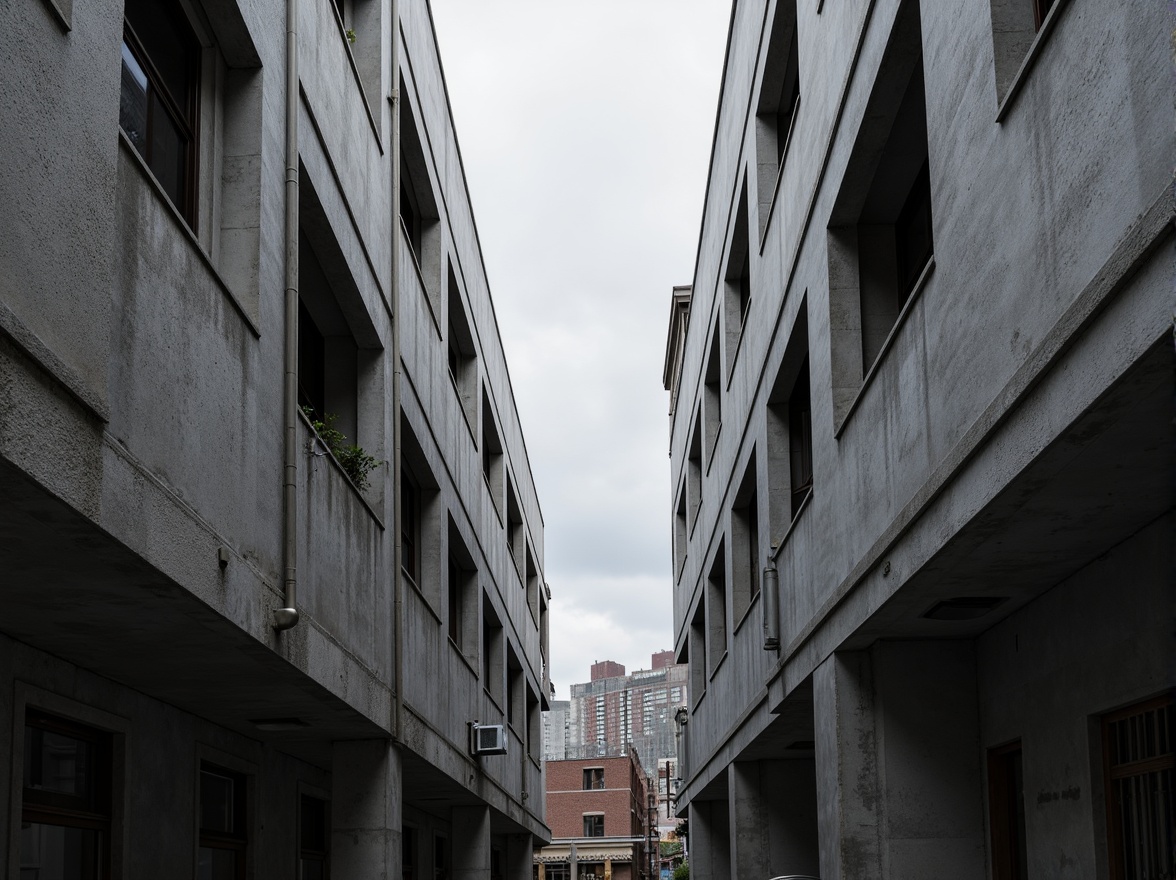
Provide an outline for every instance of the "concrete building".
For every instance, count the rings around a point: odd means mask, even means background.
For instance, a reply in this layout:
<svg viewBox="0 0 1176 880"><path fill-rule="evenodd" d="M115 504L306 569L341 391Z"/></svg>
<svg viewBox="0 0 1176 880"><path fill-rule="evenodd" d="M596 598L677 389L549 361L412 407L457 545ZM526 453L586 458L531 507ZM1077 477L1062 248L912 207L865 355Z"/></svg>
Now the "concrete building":
<svg viewBox="0 0 1176 880"><path fill-rule="evenodd" d="M546 762L546 776L548 817L553 836L550 844L535 853L534 880L637 880L649 877L649 837L648 780L635 751L630 748L621 756Z"/></svg>
<svg viewBox="0 0 1176 880"><path fill-rule="evenodd" d="M567 757L567 744L569 733L569 717L571 702L566 700L551 700L549 709L543 712L543 761L562 760Z"/></svg>
<svg viewBox="0 0 1176 880"><path fill-rule="evenodd" d="M1121 0L826 0L735 0L692 290L675 289L663 378L671 396L672 509L675 651L691 669L679 809L688 819L692 878L766 878L791 872L837 878L1129 878L1170 876L1173 869L1173 396L1173 225L1170 8Z"/></svg>
<svg viewBox="0 0 1176 880"><path fill-rule="evenodd" d="M542 518L501 347L426 0L86 0L30 0L0 9L0 582L0 755L0 869L8 877L266 877L527 878L534 844L547 842L539 721L548 693Z"/></svg>
<svg viewBox="0 0 1176 880"><path fill-rule="evenodd" d="M590 671L590 682L571 684L562 756L576 758L626 754L630 747L635 748L647 775L656 775L659 760L676 756L674 712L688 701L688 670L685 664L675 664L672 650L651 655L651 668L627 674L624 665L611 661L594 662Z"/></svg>

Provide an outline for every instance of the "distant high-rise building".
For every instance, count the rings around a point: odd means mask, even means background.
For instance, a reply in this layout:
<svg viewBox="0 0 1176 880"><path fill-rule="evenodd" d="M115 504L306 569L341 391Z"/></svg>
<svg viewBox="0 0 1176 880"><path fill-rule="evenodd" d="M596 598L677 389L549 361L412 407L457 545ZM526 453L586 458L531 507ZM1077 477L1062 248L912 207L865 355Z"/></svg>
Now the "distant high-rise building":
<svg viewBox="0 0 1176 880"><path fill-rule="evenodd" d="M646 774L656 775L659 759L675 758L674 709L688 703L687 681L688 666L675 663L671 650L652 654L650 669L627 674L624 666L611 660L593 663L589 682L571 685L571 700L564 702L553 702L551 711L545 714L545 758L549 760L625 755L629 746L635 747Z"/></svg>

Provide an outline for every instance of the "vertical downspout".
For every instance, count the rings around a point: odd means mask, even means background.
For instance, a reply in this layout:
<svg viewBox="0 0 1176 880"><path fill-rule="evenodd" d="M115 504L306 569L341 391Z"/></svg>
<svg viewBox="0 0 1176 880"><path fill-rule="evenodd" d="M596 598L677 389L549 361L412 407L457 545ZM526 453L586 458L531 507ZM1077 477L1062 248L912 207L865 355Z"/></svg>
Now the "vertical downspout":
<svg viewBox="0 0 1176 880"><path fill-rule="evenodd" d="M392 430L393 438L392 475L393 492L392 517L394 542L393 579L394 594L393 647L393 677L395 714L393 724L393 741L403 742L404 601L404 587L402 570L401 497L401 401L402 379L400 320L402 309L400 298L400 131L399 116L401 96L399 92L399 0L391 0L391 115L392 249L391 253L392 343L393 374L392 381Z"/></svg>
<svg viewBox="0 0 1176 880"><path fill-rule="evenodd" d="M298 250L298 119L299 81L297 60L298 0L287 0L286 35L286 155L285 188L285 288L283 413L284 421L283 508L283 572L284 606L274 612L274 630L281 631L297 625L299 617L296 601L297 473L298 461L297 438L298 425L297 408L298 289L299 283Z"/></svg>

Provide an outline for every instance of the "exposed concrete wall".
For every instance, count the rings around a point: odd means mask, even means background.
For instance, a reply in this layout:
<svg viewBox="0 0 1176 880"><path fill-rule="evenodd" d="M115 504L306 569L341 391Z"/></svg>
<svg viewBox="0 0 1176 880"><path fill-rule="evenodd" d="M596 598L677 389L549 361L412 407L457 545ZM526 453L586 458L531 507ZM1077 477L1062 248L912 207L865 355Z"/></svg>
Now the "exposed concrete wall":
<svg viewBox="0 0 1176 880"><path fill-rule="evenodd" d="M370 875L394 877L400 875L402 851L401 816L402 772L399 749L386 740L335 742L332 755L331 850L331 873L343 877Z"/></svg>
<svg viewBox="0 0 1176 880"><path fill-rule="evenodd" d="M286 747L317 766L329 797L331 763L363 764L362 748L331 745L356 740L386 752L393 725L396 656L406 658L404 750L370 767L385 800L338 816L380 834L353 858L398 875L400 811L406 803L434 792L392 759L441 772L456 800L485 804L511 833L544 837L542 769L525 707L547 701L547 665L540 651L540 594L546 606L542 518L495 320L426 3L406 0L394 24L389 0L348 3L345 22L330 2L299 0L298 207L307 283L329 291L352 338L337 349L355 357L327 382L339 395L340 424L381 463L361 491L315 443L307 421L297 423L296 530L299 625L278 635L272 613L282 605L282 462L285 280L285 4L210 0L187 4L202 50L196 215L185 220L118 126L123 4L104 0L77 6L64 27L47 1L1 11L0 63L3 218L0 222L0 491L6 498L0 563L23 585L0 599L0 631L222 727L268 740L259 755ZM417 121L437 202L435 283L452 263L477 347L479 375L473 426L455 409L446 373L446 314L423 311L415 266L393 214L392 90L402 74L410 87L398 100ZM401 305L405 413L435 480L428 584L406 586L404 644L393 641L395 559L393 311ZM501 682L484 682L478 644L456 653L448 643L443 585L450 516L479 573L472 615L494 614L523 675L510 720ZM481 418L492 421L503 446L504 472L520 508L533 577L508 547L505 492L496 505L483 479L477 445ZM508 723L509 755L476 760L469 754L468 723ZM255 727L254 719L298 716L306 734L296 747ZM402 70L392 70L392 41L399 41ZM18 784L3 771L0 801ZM393 248L400 248L401 278L392 278ZM39 137L24 123L40 115Z"/></svg>
<svg viewBox="0 0 1176 880"><path fill-rule="evenodd" d="M1171 614L1172 608L1173 520L1169 515L1152 524L978 639L981 744L988 749L1019 738L1022 742L1029 874L1065 878L1101 876L1107 869L1103 836L1090 833L1091 824L1101 825L1105 808L1099 715L1176 687L1176 668L1172 662Z"/></svg>
<svg viewBox="0 0 1176 880"><path fill-rule="evenodd" d="M761 512L760 546L780 572L780 654L761 650L762 598L742 621L727 609L721 665L712 652L690 719L681 806L712 798L738 761L776 755L799 730L781 739L778 713L812 675L822 876L919 876L949 862L975 874L986 870L982 746L996 744L987 713L1002 717L1005 742L1033 717L1031 689L1006 670L988 672L989 645L1025 605L1171 507L1171 495L1155 490L1154 475L1173 473L1170 415L1158 401L1171 400L1170 346L1173 209L1169 176L1158 157L1176 152L1173 130L1137 108L1170 104L1158 81L1143 72L1165 64L1169 27L1160 8L1079 0L1058 4L1032 48L993 31L1008 4L905 4L897 0L797 4L801 99L773 201L737 218L742 188L763 193L754 132L763 61L776 4L750 1L735 6L687 329L670 439L673 513L692 479L691 440L705 414L704 376L716 334L722 343L721 430L712 460L703 462L698 522L676 530L674 620L676 650L698 654L689 629L721 547L732 548L734 499L754 459ZM863 198L871 173L863 170L896 48L919 53L924 70L935 263L892 327L875 333L876 365L851 363L842 337L861 331L861 252L842 234L847 204ZM789 340L807 338L811 384L814 490L794 521L774 515L784 507L764 467L776 441L767 398L789 367ZM1162 690L1173 650L1145 641L1142 648L1116 642L1101 658L1124 674L1073 676L1073 698L1049 697L1068 736L1087 735L1088 716ZM1075 876L1096 866L1105 831L1096 804L1053 802L1057 823L1040 818L1041 870L1073 857ZM751 308L743 329L730 327L725 275L737 225L765 231L750 250ZM938 599L987 594L1007 602L975 623L943 626L923 616ZM1122 618L1152 614L1169 603L1146 588L1171 567L1146 553ZM961 639L944 658L937 673L923 669L910 639ZM1068 668L1071 647L1046 633L1042 620L1037 669ZM1056 601L1055 619L1096 619L1089 595L1072 588ZM954 707L950 719L906 694L902 681L920 681ZM1043 780L1042 792L1089 788L1067 770ZM932 747L904 729L917 721L944 738ZM1008 59L1016 51L1027 64L1012 85ZM1070 767L1088 767L1090 753L1069 747ZM934 815L914 804L938 803Z"/></svg>
<svg viewBox="0 0 1176 880"><path fill-rule="evenodd" d="M0 754L0 778L5 796L0 799L0 863L8 876L18 876L20 788L25 708L34 707L114 732L116 771L122 769L122 778L115 777L113 853L120 876L136 880L175 874L177 864L189 864L197 848L200 761L204 760L250 776L248 856L252 872L295 875L298 846L297 805L300 792L307 791L329 798L332 786L331 775L320 768L150 698L0 635Z"/></svg>

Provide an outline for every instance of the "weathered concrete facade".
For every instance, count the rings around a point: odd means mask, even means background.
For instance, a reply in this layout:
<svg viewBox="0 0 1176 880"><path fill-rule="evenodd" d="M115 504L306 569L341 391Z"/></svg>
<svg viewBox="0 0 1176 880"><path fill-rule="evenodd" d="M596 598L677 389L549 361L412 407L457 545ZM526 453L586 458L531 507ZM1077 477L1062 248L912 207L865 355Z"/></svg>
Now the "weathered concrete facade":
<svg viewBox="0 0 1176 880"><path fill-rule="evenodd" d="M249 876L291 876L329 864L331 877L530 877L532 844L547 842L539 719L549 695L542 521L491 302L426 0L167 1L37 0L0 11L0 200L0 696L0 795L0 864L6 876L53 868L66 803L27 769L55 759L47 742L89 754L98 788L72 794L95 841L81 861L108 877L221 876L223 851ZM379 462L364 485L329 452L300 406L326 417ZM470 724L504 725L506 754L472 755ZM238 794L224 828L211 828L207 801L218 784Z"/></svg>
<svg viewBox="0 0 1176 880"><path fill-rule="evenodd" d="M806 874L823 878L1145 877L1129 849L1146 840L1157 871L1171 870L1172 828L1131 812L1120 791L1151 773L1170 792L1172 744L1163 738L1148 755L1117 759L1124 717L1150 731L1169 723L1176 668L1173 640L1173 225L1170 15L1160 3L894 0L736 0L733 13L692 292L675 289L664 378L670 400L676 652L692 669L678 808L690 821L691 875L702 880Z"/></svg>

